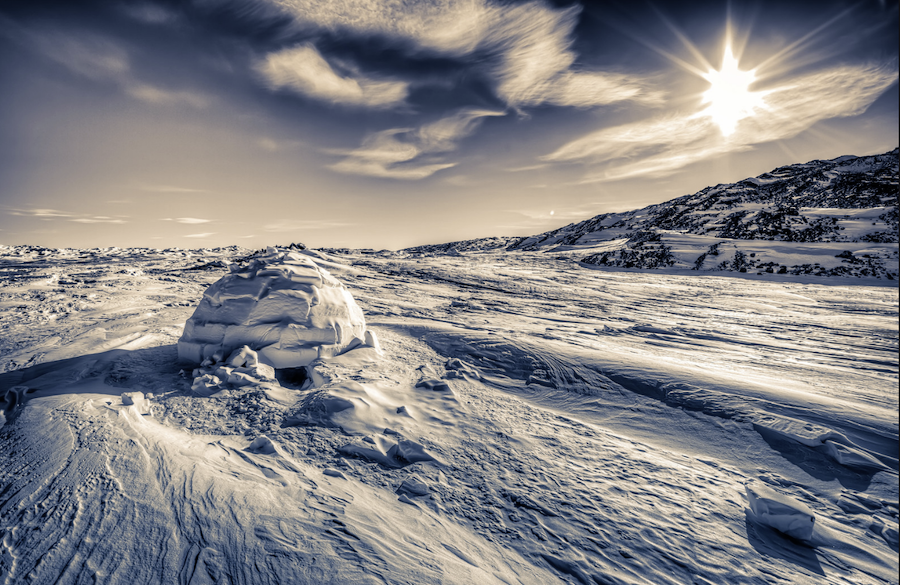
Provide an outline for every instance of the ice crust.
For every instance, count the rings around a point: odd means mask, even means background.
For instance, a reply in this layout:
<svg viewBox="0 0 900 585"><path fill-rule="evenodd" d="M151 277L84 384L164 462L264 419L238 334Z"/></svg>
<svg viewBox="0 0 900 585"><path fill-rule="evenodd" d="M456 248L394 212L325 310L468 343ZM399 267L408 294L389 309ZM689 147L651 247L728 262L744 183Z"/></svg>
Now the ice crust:
<svg viewBox="0 0 900 585"><path fill-rule="evenodd" d="M320 357L333 357L351 346L366 343L366 325L362 311L344 286L308 256L296 251L280 251L270 247L266 256L255 259L246 268L235 268L208 288L192 316L185 324L184 331L178 343L178 356L182 362L199 363L208 359L216 363L244 344L258 353L261 361L275 368L304 367Z"/></svg>

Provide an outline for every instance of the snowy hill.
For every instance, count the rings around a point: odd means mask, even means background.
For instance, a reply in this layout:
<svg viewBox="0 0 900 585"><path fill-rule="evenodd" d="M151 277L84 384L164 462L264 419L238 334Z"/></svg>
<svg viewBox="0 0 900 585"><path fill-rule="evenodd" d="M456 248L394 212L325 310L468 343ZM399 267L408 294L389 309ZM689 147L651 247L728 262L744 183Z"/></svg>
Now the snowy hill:
<svg viewBox="0 0 900 585"><path fill-rule="evenodd" d="M488 238L403 250L417 255L495 249L507 242L506 250L567 252L585 263L604 266L647 269L662 268L834 276L857 276L896 279L898 270L898 148L886 154L865 157L843 156L835 159L790 165L732 184L721 184L660 204L622 213L608 213L537 235L521 238Z"/></svg>

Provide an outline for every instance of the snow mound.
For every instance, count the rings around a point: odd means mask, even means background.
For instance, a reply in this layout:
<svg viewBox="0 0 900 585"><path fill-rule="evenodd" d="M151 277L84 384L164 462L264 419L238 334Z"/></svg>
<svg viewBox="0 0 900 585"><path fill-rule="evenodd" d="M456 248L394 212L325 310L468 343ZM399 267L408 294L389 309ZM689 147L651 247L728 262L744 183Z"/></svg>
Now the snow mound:
<svg viewBox="0 0 900 585"><path fill-rule="evenodd" d="M275 368L290 368L306 366L319 357L334 357L352 345L364 345L366 337L366 325L362 311L343 285L306 255L295 251L279 251L271 247L266 255L255 259L245 268L231 267L232 271L209 287L192 316L185 324L184 332L178 343L178 356L181 361L195 363L204 361L219 362L235 350L245 345L259 353L259 360Z"/></svg>
<svg viewBox="0 0 900 585"><path fill-rule="evenodd" d="M815 525L815 516L812 510L806 505L790 497L780 493L760 483L751 483L746 486L746 492L751 509L758 521L796 539L807 541L811 539Z"/></svg>

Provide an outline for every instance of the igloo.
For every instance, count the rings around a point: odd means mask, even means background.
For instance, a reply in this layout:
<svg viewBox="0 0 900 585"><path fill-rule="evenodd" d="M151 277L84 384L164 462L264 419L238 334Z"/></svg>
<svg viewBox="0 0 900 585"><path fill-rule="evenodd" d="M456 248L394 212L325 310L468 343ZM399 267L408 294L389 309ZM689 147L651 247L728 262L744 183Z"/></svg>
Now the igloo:
<svg viewBox="0 0 900 585"><path fill-rule="evenodd" d="M367 340L366 324L362 311L342 284L303 253L270 248L265 256L255 259L245 268L232 267L232 272L224 276L208 288L191 318L186 321L183 334L178 343L178 358L182 362L199 363L205 360L220 361L236 349L246 346L257 351L261 361L278 369L302 367L321 357L331 357Z"/></svg>

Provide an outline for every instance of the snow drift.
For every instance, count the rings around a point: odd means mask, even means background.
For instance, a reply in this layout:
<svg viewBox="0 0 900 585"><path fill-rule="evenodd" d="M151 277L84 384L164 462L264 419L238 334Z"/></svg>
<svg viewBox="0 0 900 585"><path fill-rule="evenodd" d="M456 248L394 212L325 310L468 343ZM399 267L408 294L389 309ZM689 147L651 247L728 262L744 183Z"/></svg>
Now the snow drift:
<svg viewBox="0 0 900 585"><path fill-rule="evenodd" d="M245 268L232 265L231 272L210 286L190 319L186 322L183 334L178 343L178 356L181 361L195 363L204 361L219 362L235 350L245 345L258 352L261 361L276 368L290 368L306 366L317 358L336 356L350 347L363 344L366 336L366 324L362 311L343 285L306 255L295 251L280 251L270 247L266 255L255 259Z"/></svg>

